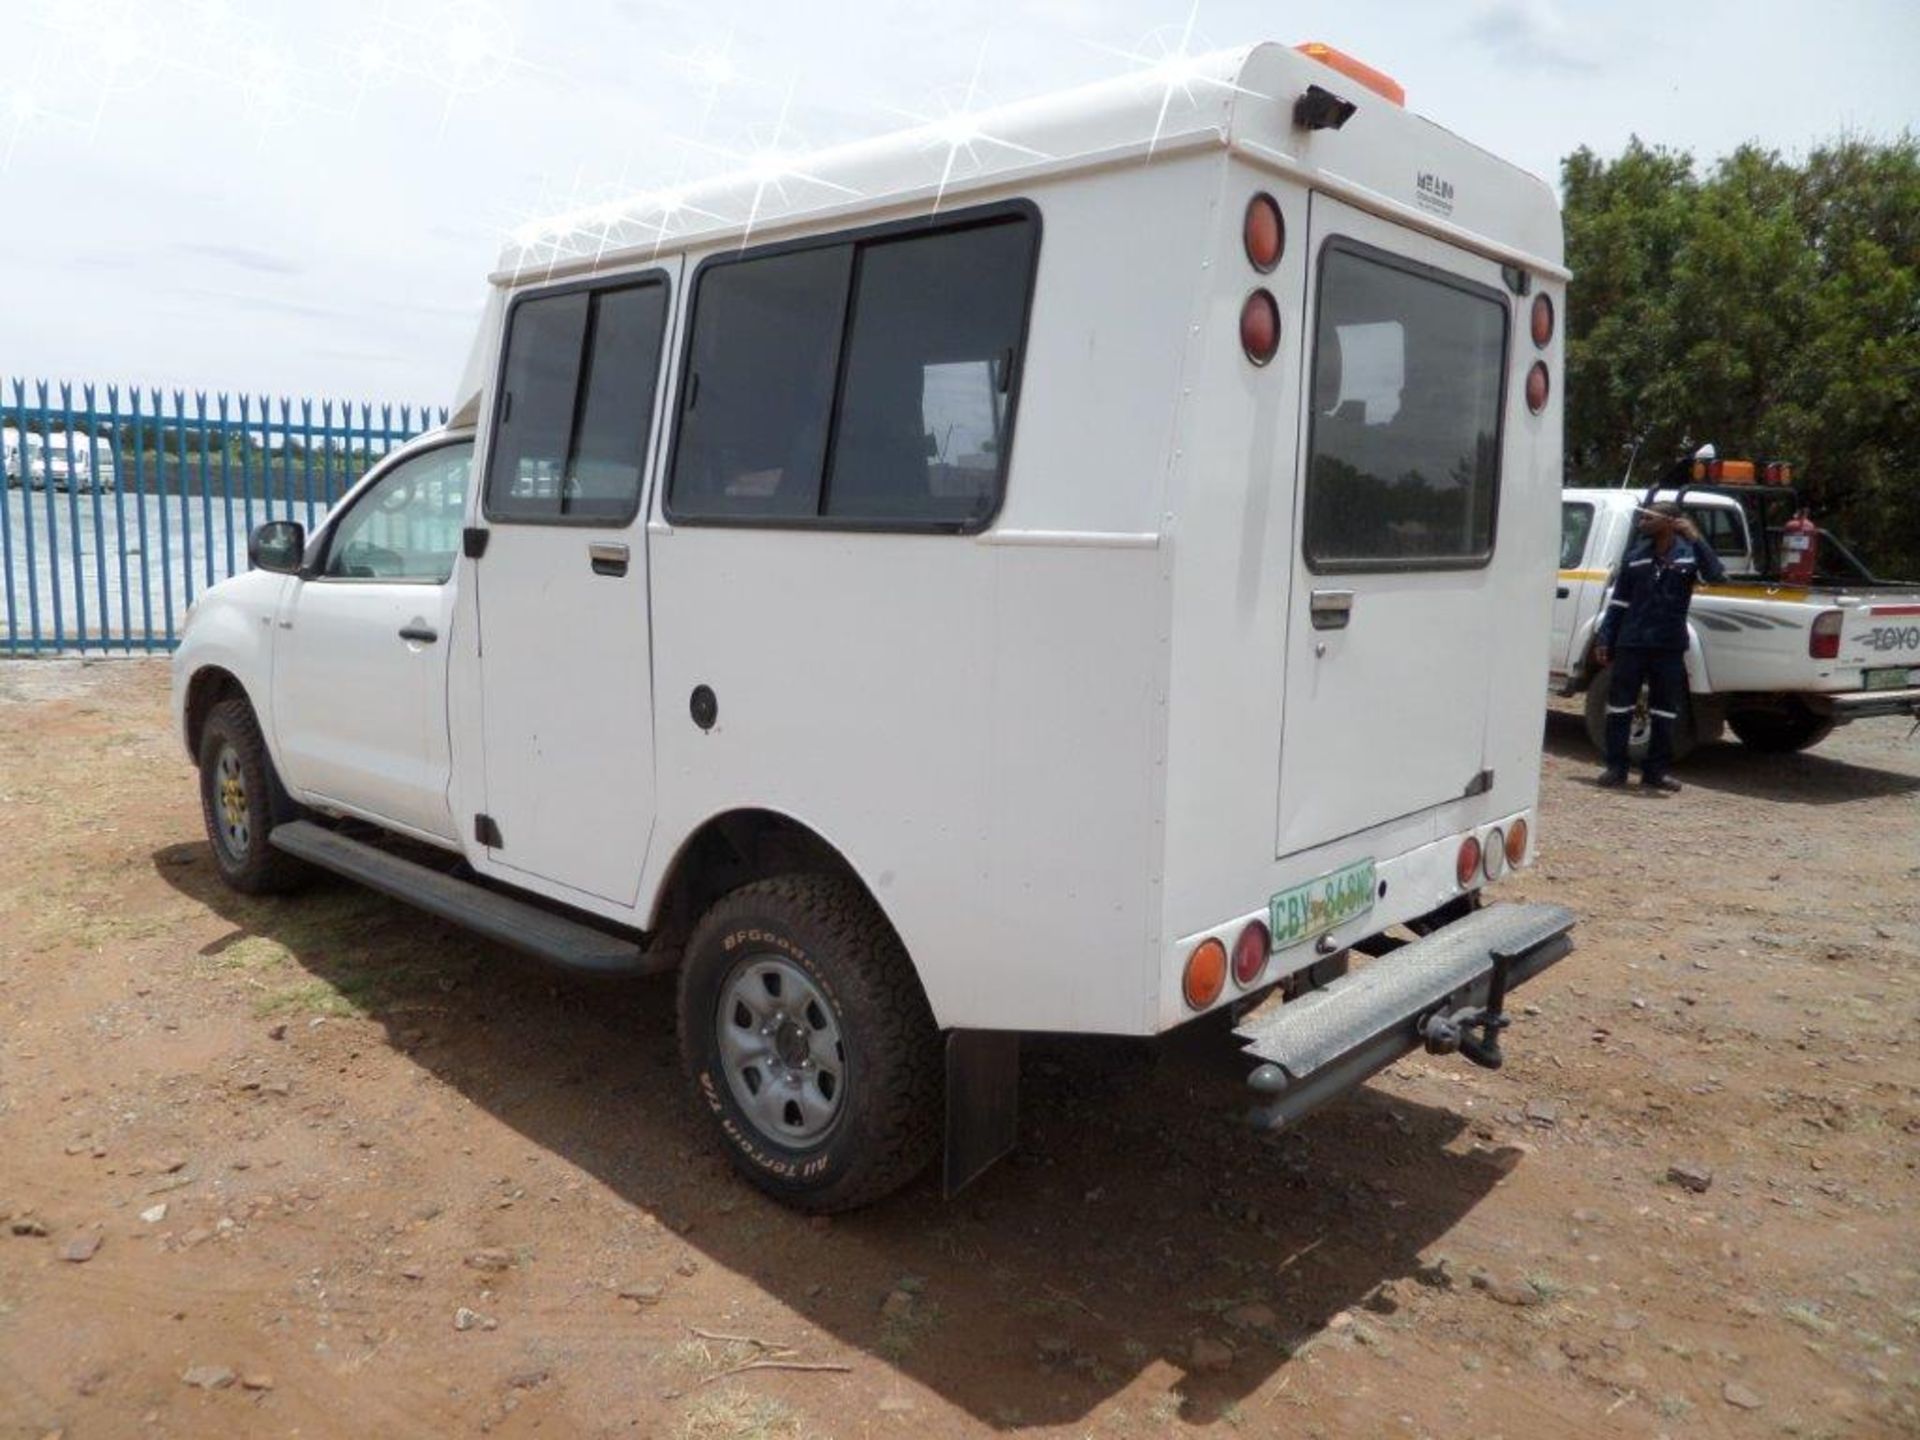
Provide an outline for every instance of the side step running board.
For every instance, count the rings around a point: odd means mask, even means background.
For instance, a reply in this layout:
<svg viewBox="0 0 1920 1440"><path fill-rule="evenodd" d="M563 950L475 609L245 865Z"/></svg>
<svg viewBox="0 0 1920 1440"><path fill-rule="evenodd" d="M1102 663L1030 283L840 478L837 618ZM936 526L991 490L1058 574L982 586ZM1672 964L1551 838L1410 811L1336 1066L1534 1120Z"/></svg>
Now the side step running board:
<svg viewBox="0 0 1920 1440"><path fill-rule="evenodd" d="M516 898L443 873L309 821L292 821L273 828L270 843L287 853L417 907L495 941L561 965L604 974L651 974L670 966L637 943Z"/></svg>

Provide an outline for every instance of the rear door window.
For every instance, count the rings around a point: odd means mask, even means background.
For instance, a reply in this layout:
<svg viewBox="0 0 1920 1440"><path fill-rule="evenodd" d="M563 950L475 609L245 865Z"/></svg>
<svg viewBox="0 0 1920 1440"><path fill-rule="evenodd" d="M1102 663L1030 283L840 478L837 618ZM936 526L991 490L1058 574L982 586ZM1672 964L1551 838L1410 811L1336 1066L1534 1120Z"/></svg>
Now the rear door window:
<svg viewBox="0 0 1920 1440"><path fill-rule="evenodd" d="M1509 305L1495 290L1338 239L1322 250L1315 326L1304 545L1310 567L1320 572L1455 568L1484 564L1493 551Z"/></svg>
<svg viewBox="0 0 1920 1440"><path fill-rule="evenodd" d="M1023 210L958 221L938 229L887 232L706 265L696 282L687 372L682 383L682 418L667 496L668 515L677 523L815 524L839 528L978 530L992 518L1003 487L1037 242L1037 223Z"/></svg>
<svg viewBox="0 0 1920 1440"><path fill-rule="evenodd" d="M1688 515L1704 539L1732 569L1751 567L1748 532L1742 511L1724 506L1695 505L1687 507Z"/></svg>
<svg viewBox="0 0 1920 1440"><path fill-rule="evenodd" d="M638 512L668 307L666 283L654 280L535 296L518 302L510 312L498 418L488 466L485 512L495 522L625 524Z"/></svg>

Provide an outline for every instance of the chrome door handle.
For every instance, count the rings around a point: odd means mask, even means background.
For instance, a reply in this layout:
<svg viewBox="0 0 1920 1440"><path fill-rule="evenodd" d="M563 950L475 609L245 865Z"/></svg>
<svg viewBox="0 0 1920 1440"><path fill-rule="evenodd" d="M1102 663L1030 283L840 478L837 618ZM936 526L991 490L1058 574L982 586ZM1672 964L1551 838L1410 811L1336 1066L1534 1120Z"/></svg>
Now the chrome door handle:
<svg viewBox="0 0 1920 1440"><path fill-rule="evenodd" d="M399 638L409 642L428 644L435 643L438 638L437 631L422 624L410 624L398 630Z"/></svg>
<svg viewBox="0 0 1920 1440"><path fill-rule="evenodd" d="M630 555L629 546L623 543L593 542L587 546L591 567L595 574L613 577L624 576L628 570Z"/></svg>
<svg viewBox="0 0 1920 1440"><path fill-rule="evenodd" d="M1310 620L1313 627L1322 630L1347 628L1354 601L1354 592L1347 590L1315 590L1310 593Z"/></svg>

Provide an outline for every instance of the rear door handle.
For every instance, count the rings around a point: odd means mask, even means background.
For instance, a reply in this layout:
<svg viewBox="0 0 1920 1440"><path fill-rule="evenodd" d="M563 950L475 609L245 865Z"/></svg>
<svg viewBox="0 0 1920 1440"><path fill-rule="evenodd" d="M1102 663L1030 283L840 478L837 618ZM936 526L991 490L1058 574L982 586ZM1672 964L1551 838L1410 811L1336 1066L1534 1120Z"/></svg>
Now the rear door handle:
<svg viewBox="0 0 1920 1440"><path fill-rule="evenodd" d="M416 623L407 625L399 630L399 637L405 641L429 644L437 642L437 631L425 625Z"/></svg>
<svg viewBox="0 0 1920 1440"><path fill-rule="evenodd" d="M1342 629L1348 626L1354 600L1354 592L1347 590L1315 590L1310 593L1310 619L1313 627L1321 630Z"/></svg>
<svg viewBox="0 0 1920 1440"><path fill-rule="evenodd" d="M629 546L623 543L593 542L587 546L592 570L597 575L616 577L624 576L628 570L630 555Z"/></svg>
<svg viewBox="0 0 1920 1440"><path fill-rule="evenodd" d="M1571 593L1569 587L1559 585L1556 589L1556 599L1563 599L1569 598Z"/></svg>

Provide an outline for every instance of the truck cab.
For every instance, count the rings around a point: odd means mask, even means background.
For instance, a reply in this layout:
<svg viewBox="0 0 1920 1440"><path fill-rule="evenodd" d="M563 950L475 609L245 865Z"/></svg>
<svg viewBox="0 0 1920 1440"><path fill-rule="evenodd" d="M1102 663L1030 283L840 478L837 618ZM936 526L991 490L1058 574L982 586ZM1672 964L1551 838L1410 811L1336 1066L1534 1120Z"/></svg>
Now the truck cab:
<svg viewBox="0 0 1920 1440"><path fill-rule="evenodd" d="M319 865L553 961L599 971L679 972L681 1041L695 1094L741 1173L789 1204L833 1210L877 1199L940 1154L955 1189L1013 1144L1021 1033L1154 1035L1227 1011L1261 1124L1291 1124L1416 1047L1497 1065L1505 995L1568 953L1572 914L1553 904L1483 904L1484 892L1537 853L1538 687L1561 465L1562 233L1552 189L1405 109L1392 82L1335 51L1263 45L1198 61L1204 82L1131 77L974 117L998 141L949 154L921 131L811 156L774 186L751 174L530 225L501 256L449 424L370 472L311 533L279 521L255 533L251 571L201 597L175 660L175 699L216 858L233 885L275 891Z"/></svg>

